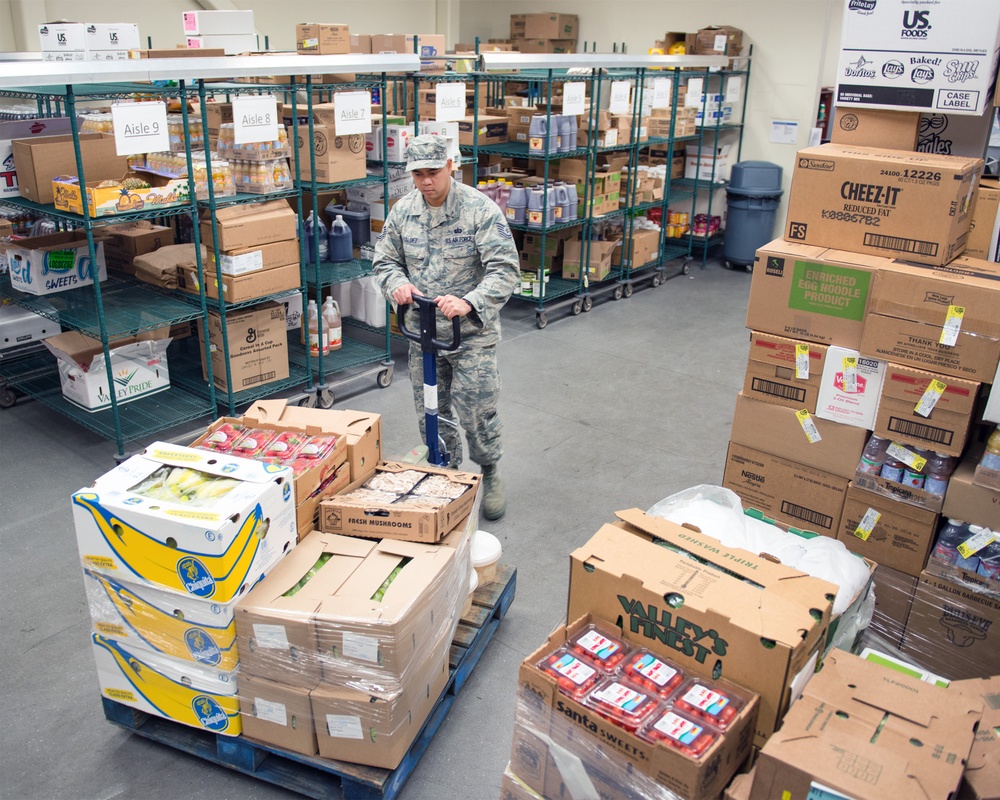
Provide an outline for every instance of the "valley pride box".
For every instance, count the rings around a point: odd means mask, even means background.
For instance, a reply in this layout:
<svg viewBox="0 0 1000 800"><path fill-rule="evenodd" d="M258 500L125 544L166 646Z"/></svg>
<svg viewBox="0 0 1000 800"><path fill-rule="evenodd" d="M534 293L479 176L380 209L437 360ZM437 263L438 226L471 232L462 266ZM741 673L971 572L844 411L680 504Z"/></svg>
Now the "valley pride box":
<svg viewBox="0 0 1000 800"><path fill-rule="evenodd" d="M294 498L291 469L160 442L156 442L96 480L92 487L73 493L72 506L77 540L84 567L109 576L129 575L129 580L224 604L245 593L296 541Z"/></svg>

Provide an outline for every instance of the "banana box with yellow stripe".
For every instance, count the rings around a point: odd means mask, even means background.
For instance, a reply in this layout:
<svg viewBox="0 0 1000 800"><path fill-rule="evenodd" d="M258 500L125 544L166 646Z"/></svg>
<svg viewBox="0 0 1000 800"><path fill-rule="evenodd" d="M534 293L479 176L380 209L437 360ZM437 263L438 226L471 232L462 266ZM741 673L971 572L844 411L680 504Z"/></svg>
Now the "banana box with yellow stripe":
<svg viewBox="0 0 1000 800"><path fill-rule="evenodd" d="M77 491L72 498L75 528L84 569L224 605L241 596L296 542L295 504L291 468L158 442L99 478L91 488Z"/></svg>
<svg viewBox="0 0 1000 800"><path fill-rule="evenodd" d="M235 672L223 672L211 670L127 645L94 632L92 642L102 696L121 704L193 727L231 736L239 735L242 730Z"/></svg>
<svg viewBox="0 0 1000 800"><path fill-rule="evenodd" d="M235 603L223 604L191 597L102 574L85 568L85 585L93 632L115 640L126 647L138 647L166 656L221 671L230 671L236 668L239 658L236 644Z"/></svg>

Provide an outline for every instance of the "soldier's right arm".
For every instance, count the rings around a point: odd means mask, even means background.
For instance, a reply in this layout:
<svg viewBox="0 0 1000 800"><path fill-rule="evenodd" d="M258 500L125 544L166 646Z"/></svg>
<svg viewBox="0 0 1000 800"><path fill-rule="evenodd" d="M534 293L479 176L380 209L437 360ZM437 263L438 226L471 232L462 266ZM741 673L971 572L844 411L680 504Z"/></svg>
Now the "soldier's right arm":
<svg viewBox="0 0 1000 800"><path fill-rule="evenodd" d="M405 254L399 224L399 217L393 207L387 218L376 242L373 263L373 273L376 284L384 296L391 301L393 293L398 289L411 283L406 269Z"/></svg>

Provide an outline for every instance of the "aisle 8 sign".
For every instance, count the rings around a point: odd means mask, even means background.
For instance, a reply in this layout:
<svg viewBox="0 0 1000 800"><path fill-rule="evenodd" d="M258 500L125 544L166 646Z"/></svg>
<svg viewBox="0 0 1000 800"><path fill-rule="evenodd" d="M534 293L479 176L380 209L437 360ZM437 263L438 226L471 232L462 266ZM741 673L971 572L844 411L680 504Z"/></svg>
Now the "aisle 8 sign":
<svg viewBox="0 0 1000 800"><path fill-rule="evenodd" d="M234 141L236 145L262 142L272 142L278 140L278 120L276 99L272 94L262 96L238 96L233 98L232 105L234 128Z"/></svg>

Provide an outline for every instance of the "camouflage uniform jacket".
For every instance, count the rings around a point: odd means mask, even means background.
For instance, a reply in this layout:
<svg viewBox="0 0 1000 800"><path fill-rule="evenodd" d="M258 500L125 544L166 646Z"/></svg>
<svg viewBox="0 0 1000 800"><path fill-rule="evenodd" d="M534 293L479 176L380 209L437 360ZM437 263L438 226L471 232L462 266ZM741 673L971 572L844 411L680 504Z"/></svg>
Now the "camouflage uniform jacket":
<svg viewBox="0 0 1000 800"><path fill-rule="evenodd" d="M477 190L453 180L438 223L432 228L430 209L417 189L398 201L390 212L376 244L373 269L377 285L388 299L399 286L410 282L428 297L451 294L466 300L474 309L461 322L462 338L472 346L495 345L500 339L500 311L520 281L519 256L506 221L498 206ZM439 337L450 341L452 325L439 313L438 318ZM416 322L407 317L407 323L416 329Z"/></svg>

